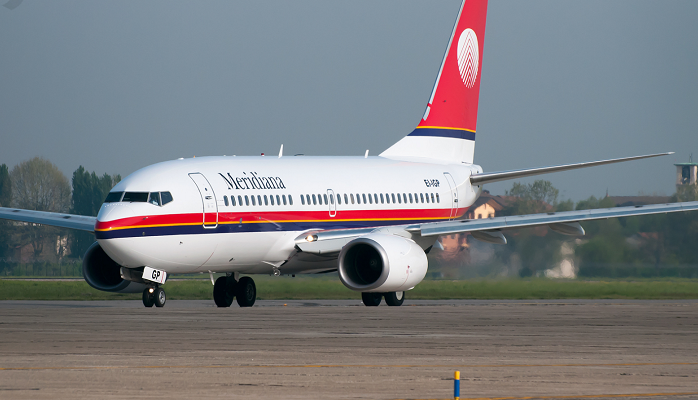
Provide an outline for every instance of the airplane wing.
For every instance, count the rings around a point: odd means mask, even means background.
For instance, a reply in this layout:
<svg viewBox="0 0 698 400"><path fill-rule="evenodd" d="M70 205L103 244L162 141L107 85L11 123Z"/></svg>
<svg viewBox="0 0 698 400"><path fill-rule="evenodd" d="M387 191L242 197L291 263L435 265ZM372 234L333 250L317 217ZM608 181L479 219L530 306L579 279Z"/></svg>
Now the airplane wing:
<svg viewBox="0 0 698 400"><path fill-rule="evenodd" d="M576 235L584 235L584 230L578 222L603 219L645 215L698 210L698 201L690 202L584 210L488 218L484 219L447 221L390 227L336 230L308 232L296 238L296 246L302 251L317 254L338 254L343 246L354 238L376 231L383 230L398 234L402 231L414 235L425 237L431 237L459 233L470 233L478 239L493 243L506 244L506 239L500 231L546 225L553 230L563 234Z"/></svg>
<svg viewBox="0 0 698 400"><path fill-rule="evenodd" d="M488 219L462 220L423 224L419 225L419 233L423 236L432 236L466 232L505 230L546 225L558 231L564 230L564 225L584 221L676 212L698 210L698 201L690 202L637 206L557 212L489 218Z"/></svg>
<svg viewBox="0 0 698 400"><path fill-rule="evenodd" d="M0 219L3 219L54 226L92 232L93 232L97 217L39 211L17 209L0 207Z"/></svg>

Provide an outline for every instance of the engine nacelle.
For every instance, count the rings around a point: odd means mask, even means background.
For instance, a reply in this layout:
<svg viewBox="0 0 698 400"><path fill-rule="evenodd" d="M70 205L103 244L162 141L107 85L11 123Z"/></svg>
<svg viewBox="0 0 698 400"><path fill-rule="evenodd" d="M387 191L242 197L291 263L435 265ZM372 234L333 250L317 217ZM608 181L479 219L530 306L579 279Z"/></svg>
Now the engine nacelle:
<svg viewBox="0 0 698 400"><path fill-rule="evenodd" d="M84 256L83 261L83 275L86 282L92 287L101 291L125 293L139 293L146 289L146 285L122 279L120 271L121 266L108 256L101 247L97 241L89 247Z"/></svg>
<svg viewBox="0 0 698 400"><path fill-rule="evenodd" d="M375 233L352 240L342 248L339 258L339 274L341 282L350 289L363 292L390 292L409 290L422 281L426 274L428 267L427 255L414 241L398 236L387 234Z"/></svg>

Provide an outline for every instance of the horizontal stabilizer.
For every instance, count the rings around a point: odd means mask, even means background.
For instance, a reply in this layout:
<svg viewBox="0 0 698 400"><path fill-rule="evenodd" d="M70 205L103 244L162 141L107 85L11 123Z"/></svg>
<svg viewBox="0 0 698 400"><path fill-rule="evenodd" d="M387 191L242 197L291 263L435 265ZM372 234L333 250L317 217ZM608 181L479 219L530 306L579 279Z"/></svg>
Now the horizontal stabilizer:
<svg viewBox="0 0 698 400"><path fill-rule="evenodd" d="M675 154L673 152L662 153L613 159L579 163L554 166L550 166L527 169L496 172L483 173L471 175L470 180L474 186L479 186L484 184L544 174L571 170L609 164L642 159Z"/></svg>

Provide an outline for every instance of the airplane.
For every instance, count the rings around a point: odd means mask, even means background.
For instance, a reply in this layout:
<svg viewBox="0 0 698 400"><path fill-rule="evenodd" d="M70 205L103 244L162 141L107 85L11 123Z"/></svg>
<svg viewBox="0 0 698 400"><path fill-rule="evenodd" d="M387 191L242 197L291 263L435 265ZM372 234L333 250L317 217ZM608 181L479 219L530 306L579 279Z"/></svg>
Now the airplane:
<svg viewBox="0 0 698 400"><path fill-rule="evenodd" d="M427 253L439 246L438 236L469 232L476 240L506 245L506 231L542 225L564 235L584 235L583 221L641 215L698 210L698 202L562 212L470 220L462 218L481 193L485 184L518 178L672 154L664 153L562 165L487 173L473 161L487 8L487 0L463 0L424 114L416 129L377 156L337 157L283 156L283 145L277 157L202 157L161 162L135 171L112 188L96 217L6 208L0 208L0 218L94 232L96 239L83 257L83 277L95 289L111 292L142 293L144 307L164 307L167 298L163 286L171 275L209 272L213 286L213 300L218 307L230 307L235 299L240 307L254 306L257 286L249 275L260 274L287 275L337 272L343 285L360 293L365 306L377 306L384 300L390 306L402 306L406 292L424 280L428 267ZM214 273L225 273L214 281Z"/></svg>

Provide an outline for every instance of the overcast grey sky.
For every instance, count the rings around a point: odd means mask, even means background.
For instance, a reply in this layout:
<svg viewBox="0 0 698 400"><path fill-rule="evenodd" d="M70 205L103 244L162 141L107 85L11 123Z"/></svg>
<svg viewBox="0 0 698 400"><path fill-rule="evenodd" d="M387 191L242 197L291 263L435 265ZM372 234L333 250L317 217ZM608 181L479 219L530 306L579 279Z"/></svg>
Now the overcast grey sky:
<svg viewBox="0 0 698 400"><path fill-rule="evenodd" d="M37 155L50 159L69 177L80 164L91 171L128 174L143 166L169 159L194 156L275 154L283 142L286 154L327 155L362 155L367 148L375 156L414 128L423 114L461 0L423 1L402 0L302 1L50 1L26 0L13 10L0 6L0 162L11 166ZM676 150L676 156L544 176L561 190L563 197L577 200L609 191L611 195L673 194L676 162L685 162L692 151L698 160L698 1L626 1L490 0L484 49L475 161L487 171L504 170ZM494 193L502 193L512 182L487 186Z"/></svg>

